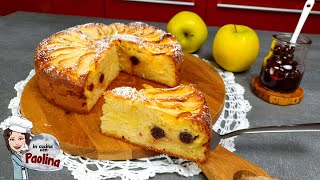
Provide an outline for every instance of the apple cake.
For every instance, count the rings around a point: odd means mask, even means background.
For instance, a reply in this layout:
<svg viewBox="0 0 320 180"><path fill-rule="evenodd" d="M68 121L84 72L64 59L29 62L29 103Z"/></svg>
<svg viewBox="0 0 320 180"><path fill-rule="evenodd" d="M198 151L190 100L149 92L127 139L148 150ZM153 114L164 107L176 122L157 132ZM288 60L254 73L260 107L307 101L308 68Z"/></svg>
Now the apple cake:
<svg viewBox="0 0 320 180"><path fill-rule="evenodd" d="M105 102L102 107L103 115L101 118L101 131L106 135L118 139L155 151L190 160L201 163L205 162L208 158L212 135L211 131L212 123L210 113L203 94L193 84L185 85L182 84L172 88L154 88L146 84L146 89L137 90L131 87L119 87L104 93Z"/></svg>
<svg viewBox="0 0 320 180"><path fill-rule="evenodd" d="M108 25L100 23L90 23L73 27L56 33L44 40L37 46L34 57L34 61L36 76L40 90L45 97L52 102L68 110L84 113L90 111L96 103L112 80L122 71L172 87L179 85L179 72L183 54L179 43L173 36L153 26L140 22L135 22L129 24L115 23Z"/></svg>

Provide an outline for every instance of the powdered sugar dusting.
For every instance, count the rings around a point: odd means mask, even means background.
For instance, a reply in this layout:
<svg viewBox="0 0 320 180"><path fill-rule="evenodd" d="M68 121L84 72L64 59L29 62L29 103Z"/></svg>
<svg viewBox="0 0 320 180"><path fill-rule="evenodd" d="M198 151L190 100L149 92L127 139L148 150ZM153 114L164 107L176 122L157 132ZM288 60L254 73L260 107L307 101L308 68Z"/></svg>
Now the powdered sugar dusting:
<svg viewBox="0 0 320 180"><path fill-rule="evenodd" d="M56 68L53 66L48 66L45 70L46 73L48 74L52 73L50 72L52 71Z"/></svg>
<svg viewBox="0 0 320 180"><path fill-rule="evenodd" d="M100 57L102 53L106 52L113 44L123 41L131 42L135 43L138 47L146 50L155 55L158 54L164 54L173 57L177 63L181 63L183 55L181 46L176 39L172 38L171 35L160 29L142 22L134 22L129 24L117 23L107 25L100 23L89 23L72 27L58 32L43 40L36 49L34 57L35 61L43 71L47 73L56 72L61 72L61 74L66 71L72 71L71 74L78 73L76 64L71 68L68 69L59 62L63 60L68 60L69 57L72 57L72 53L79 53L79 51L67 50L68 49L84 49L83 54L78 57L83 57L87 54L92 53L96 53L95 57ZM82 67L83 71L80 72L89 71L89 67ZM53 60L55 63L51 63Z"/></svg>
<svg viewBox="0 0 320 180"><path fill-rule="evenodd" d="M103 38L103 39L96 41L96 43L92 46L94 46L93 49L95 50L96 54L96 56L98 56L103 52L110 48L110 44L112 41L110 43L110 40L107 40L110 38Z"/></svg>
<svg viewBox="0 0 320 180"><path fill-rule="evenodd" d="M144 93L141 92L134 88L126 86L122 87L118 87L110 91L116 95L123 97L127 99L130 99L134 101L146 101L146 97Z"/></svg>
<svg viewBox="0 0 320 180"><path fill-rule="evenodd" d="M173 51L173 56L177 61L178 63L182 63L183 59L182 56L183 58L183 53L181 45L177 43L178 44L175 44L171 50L172 53Z"/></svg>
<svg viewBox="0 0 320 180"><path fill-rule="evenodd" d="M138 37L133 35L125 34L117 34L113 35L111 38L110 37L111 41L118 40L124 40L134 42L140 45L142 44L142 42L141 38Z"/></svg>

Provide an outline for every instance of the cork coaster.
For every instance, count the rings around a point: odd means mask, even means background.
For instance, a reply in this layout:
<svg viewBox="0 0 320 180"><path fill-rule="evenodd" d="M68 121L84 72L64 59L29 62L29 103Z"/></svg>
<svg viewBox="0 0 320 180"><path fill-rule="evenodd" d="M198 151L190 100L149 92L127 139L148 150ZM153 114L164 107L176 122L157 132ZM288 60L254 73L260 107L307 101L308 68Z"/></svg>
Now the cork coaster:
<svg viewBox="0 0 320 180"><path fill-rule="evenodd" d="M291 93L279 93L271 90L263 86L260 81L259 77L256 77L252 79L252 88L255 94L260 98L269 103L283 106L296 104L300 103L304 96L304 92L302 88L300 87L295 91Z"/></svg>

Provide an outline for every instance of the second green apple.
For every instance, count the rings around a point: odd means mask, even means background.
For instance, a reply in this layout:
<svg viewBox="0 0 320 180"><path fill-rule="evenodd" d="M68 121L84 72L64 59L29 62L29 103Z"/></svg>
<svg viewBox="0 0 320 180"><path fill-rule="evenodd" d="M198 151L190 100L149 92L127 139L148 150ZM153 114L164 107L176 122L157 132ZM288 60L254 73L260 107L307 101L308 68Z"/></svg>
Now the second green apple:
<svg viewBox="0 0 320 180"><path fill-rule="evenodd" d="M167 26L167 32L171 33L178 41L181 45L184 52L191 53L195 52L196 51L206 42L208 35L208 30L206 25L200 16L193 12L187 11L183 11L178 13L174 16L172 18L168 23Z"/></svg>
<svg viewBox="0 0 320 180"><path fill-rule="evenodd" d="M255 62L259 52L259 40L258 36L254 30L247 26L231 24L227 24L220 28L217 32L214 39L212 47L213 53L214 58L217 64L221 66L225 70L233 72L241 72L249 69L251 65Z"/></svg>

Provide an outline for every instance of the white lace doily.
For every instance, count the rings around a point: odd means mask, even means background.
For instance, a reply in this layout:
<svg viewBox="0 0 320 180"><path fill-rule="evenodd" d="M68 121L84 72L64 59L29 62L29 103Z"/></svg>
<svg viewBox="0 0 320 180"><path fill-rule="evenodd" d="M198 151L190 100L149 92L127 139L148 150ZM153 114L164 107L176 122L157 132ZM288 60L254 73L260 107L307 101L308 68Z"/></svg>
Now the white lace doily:
<svg viewBox="0 0 320 180"><path fill-rule="evenodd" d="M96 160L84 158L77 156L75 156L65 153L66 159L65 157L64 166L71 172L75 179L82 179L86 180L91 179L103 179L119 177L123 179L148 179L155 176L158 173L177 173L186 177L196 175L201 172L197 165L189 161L181 159L173 158L163 154L156 156L142 159L121 161L101 160ZM233 73L223 71L215 67L224 81L226 89L226 96L224 108L220 116L214 126L213 129L223 134L231 131L250 127L246 116L247 112L251 109L251 106L247 100L244 100L243 93L244 95L244 88L235 82ZM21 94L26 84L35 74L34 70L31 70L27 78L17 83L14 88L17 92L17 96L10 101L8 108L12 110L12 116L22 116L20 112L20 100ZM229 138L229 139L221 141L222 146L231 151L235 151L234 138Z"/></svg>

